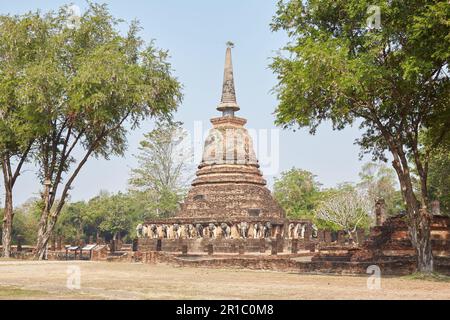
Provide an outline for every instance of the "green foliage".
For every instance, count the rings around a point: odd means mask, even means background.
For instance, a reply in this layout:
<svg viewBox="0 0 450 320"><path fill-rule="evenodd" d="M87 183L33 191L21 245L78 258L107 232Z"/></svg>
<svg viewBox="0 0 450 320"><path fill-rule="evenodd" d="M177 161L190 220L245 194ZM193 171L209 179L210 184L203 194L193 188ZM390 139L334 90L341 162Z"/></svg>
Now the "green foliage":
<svg viewBox="0 0 450 320"><path fill-rule="evenodd" d="M359 173L360 181L358 184L358 188L365 191L370 199L371 203L375 203L376 200L381 198L385 200L388 215L395 215L399 213L399 211L404 210L403 200L397 186L397 181L394 170L383 163L367 163L362 168L361 172Z"/></svg>
<svg viewBox="0 0 450 320"><path fill-rule="evenodd" d="M322 122L327 121L333 123L333 128L339 130L358 123L363 135L355 142L360 145L362 154L371 154L373 160L388 160L385 152L389 152L399 181L408 219L412 241L418 256L418 270L429 272L433 269L433 256L431 251L428 212L428 170L431 153L450 136L450 83L448 62L450 54L450 3L445 0L428 1L424 0L401 1L381 0L374 3L370 0L280 0L272 25L273 31L284 30L289 35L289 42L272 62L271 67L278 76L278 84L275 88L279 101L276 111L276 123L284 128L297 127L308 128L312 134ZM367 23L376 13L366 10L373 4L378 6L381 16L379 28L370 28ZM430 142L424 145L419 142L420 132L430 131ZM413 181L413 167L416 171L420 182L419 193L415 192Z"/></svg>
<svg viewBox="0 0 450 320"><path fill-rule="evenodd" d="M121 233L126 231L130 231L131 227L132 217L129 211L129 198L124 195L120 193L109 197L105 204L103 214L103 221L99 224L99 229L105 232L110 232L113 236L113 238L117 238L117 235Z"/></svg>
<svg viewBox="0 0 450 320"><path fill-rule="evenodd" d="M102 190L99 195L86 202L69 203L65 207L62 212L55 229L55 233L64 237L69 242L75 243L81 240L88 241L90 236L91 238L104 237L109 240L120 235L123 240L128 241L134 238L136 233L135 230L136 226L147 218L152 218L149 207L149 201L145 194L137 192L110 194Z"/></svg>
<svg viewBox="0 0 450 320"><path fill-rule="evenodd" d="M34 76L41 63L43 48L45 44L44 39L48 31L48 25L36 14L29 13L21 17L5 15L0 15L0 153L10 156L20 156L37 136L45 131L45 126L42 120L41 110L27 101L23 97L24 92L40 100L39 92L35 91L35 86L27 87L27 79Z"/></svg>
<svg viewBox="0 0 450 320"><path fill-rule="evenodd" d="M20 206L14 209L14 220L15 222L12 231L12 243L17 244L20 236L21 240L21 243L27 245L31 245L35 243L37 232L37 226L40 212L41 208L39 206L39 200L33 198L29 200ZM2 231L2 226L0 223L0 235Z"/></svg>
<svg viewBox="0 0 450 320"><path fill-rule="evenodd" d="M190 166L191 154L185 142L186 134L181 127L181 123L161 122L157 122L155 129L144 135L145 139L140 142L139 153L136 157L138 161L138 167L132 170L130 184L133 189L144 193L148 196L152 209L158 217L169 217L174 215L178 208L178 204L184 197L186 193L188 184L192 176L192 167Z"/></svg>
<svg viewBox="0 0 450 320"><path fill-rule="evenodd" d="M167 52L156 48L153 42L146 45L139 35L140 27L136 21L131 22L125 36L119 31L122 21L111 16L107 6L88 2L88 6L75 26L69 23L72 13L68 5L61 7L58 12L32 13L19 16L0 16L0 149L3 171L10 176L7 185L12 187L23 163L32 159L37 163L40 182L46 185L42 194L43 210L40 222L36 256L42 259L46 244L65 202L74 181L85 164L92 157L108 159L112 156L123 156L126 146L128 129L135 129L143 120L153 117L170 119L181 101L181 85L173 75ZM20 161L16 174L10 173L11 162L16 155ZM119 229L112 222L108 228Z"/></svg>
<svg viewBox="0 0 450 320"><path fill-rule="evenodd" d="M55 229L55 233L59 235L63 235L65 239L73 243L77 242L81 240L86 240L85 233L85 228L89 226L90 223L92 223L89 218L89 208L85 202L79 202L75 203L72 203L64 208L59 219L59 223Z"/></svg>
<svg viewBox="0 0 450 320"><path fill-rule="evenodd" d="M29 94L25 89L21 92L25 100L43 112L45 122L48 126L46 134L39 142L40 151L38 158L42 169L40 175L42 179L50 179L56 186L62 173L68 172L75 159L72 154L73 145L81 147L87 154L108 159L113 155L122 155L126 147L126 127L136 128L145 117L154 116L168 118L176 109L181 98L179 82L171 75L171 67L167 60L167 52L157 49L152 42L146 46L138 34L140 28L136 21L131 22L127 35L122 36L117 27L120 21L111 16L106 5L99 5L89 2L89 7L80 18L79 26L75 28L67 28L67 16L70 12L67 6L61 8L57 14L50 13L39 18L48 26L49 30L45 37L44 55L38 68L32 77L26 77L26 87L37 87Z"/></svg>
<svg viewBox="0 0 450 320"><path fill-rule="evenodd" d="M12 237L13 243L18 243L19 236L21 238L22 244L28 245L32 245L36 242L37 229L37 225L39 217L40 212L37 199L31 199L14 210L15 218L15 222L13 228Z"/></svg>
<svg viewBox="0 0 450 320"><path fill-rule="evenodd" d="M312 213L315 208L317 203L321 196L320 189L320 183L316 182L316 177L310 172L304 170L293 168L290 171L282 172L280 178L275 179L274 188L274 197L283 208L285 211L288 217L297 218L302 218L311 217Z"/></svg>
<svg viewBox="0 0 450 320"><path fill-rule="evenodd" d="M439 201L441 208L441 212L445 214L450 215L450 148L446 147L436 148L431 157L429 168L429 195L430 199Z"/></svg>
<svg viewBox="0 0 450 320"><path fill-rule="evenodd" d="M425 273L417 272L412 274L401 277L407 280L413 280L428 281L439 282L450 283L450 276L443 274L435 272L431 273Z"/></svg>
<svg viewBox="0 0 450 320"><path fill-rule="evenodd" d="M383 158L383 152L387 147L380 130L373 126L378 120L393 131L402 134L411 126L415 124L402 121L404 114L421 113L421 125L429 125L438 117L442 116L442 111L449 109L450 86L445 69L449 55L450 39L448 31L450 5L445 1L428 2L424 1L377 1L381 11L382 25L379 30L371 30L364 25L369 15L366 11L372 1L349 0L320 0L304 1L279 1L278 11L272 26L274 30L285 30L292 40L284 48L284 52L274 59L272 69L278 74L279 84L276 89L280 102L276 112L278 124L286 126L297 125L310 128L312 133L323 120L331 120L335 128L340 129L355 122L356 118L364 119L360 126L367 131L359 142L364 151L372 152L376 158Z"/></svg>
<svg viewBox="0 0 450 320"><path fill-rule="evenodd" d="M280 177L275 179L273 194L275 198L285 211L288 217L295 218L307 218L312 219L319 228L331 230L342 230L343 226L332 221L317 217L317 211L324 203L328 203L342 199L344 197L358 199L363 195L367 211L363 218L358 220L358 226L368 229L373 222L373 218L370 214L378 198L384 198L386 203L389 214L394 215L398 214L403 208L403 204L400 191L397 188L394 171L382 163L367 163L362 168L360 175L360 180L357 184L347 183L340 183L336 187L332 188L323 189L313 173L303 170L295 168L282 173Z"/></svg>

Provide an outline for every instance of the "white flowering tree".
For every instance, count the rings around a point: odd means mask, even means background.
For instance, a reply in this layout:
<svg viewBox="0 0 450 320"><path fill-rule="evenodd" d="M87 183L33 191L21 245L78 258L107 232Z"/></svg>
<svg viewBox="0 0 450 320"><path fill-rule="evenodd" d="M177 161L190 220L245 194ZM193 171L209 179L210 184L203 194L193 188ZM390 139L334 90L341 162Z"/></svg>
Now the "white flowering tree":
<svg viewBox="0 0 450 320"><path fill-rule="evenodd" d="M355 190L346 190L335 194L322 202L321 202L316 211L316 218L327 222L336 225L347 233L350 239L353 239L353 235L360 226L369 219L372 213L372 205L368 196Z"/></svg>

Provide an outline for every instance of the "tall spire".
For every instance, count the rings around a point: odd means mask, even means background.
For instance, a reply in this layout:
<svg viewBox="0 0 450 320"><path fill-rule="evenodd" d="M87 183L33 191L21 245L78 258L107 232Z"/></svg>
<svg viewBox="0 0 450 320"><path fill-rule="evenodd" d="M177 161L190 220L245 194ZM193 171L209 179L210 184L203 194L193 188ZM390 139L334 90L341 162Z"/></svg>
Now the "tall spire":
<svg viewBox="0 0 450 320"><path fill-rule="evenodd" d="M217 109L218 110L223 112L223 116L234 116L234 112L240 109L236 102L236 98L234 82L233 70L231 53L231 49L235 45L231 42L227 42L227 46L225 62L222 95L221 101Z"/></svg>

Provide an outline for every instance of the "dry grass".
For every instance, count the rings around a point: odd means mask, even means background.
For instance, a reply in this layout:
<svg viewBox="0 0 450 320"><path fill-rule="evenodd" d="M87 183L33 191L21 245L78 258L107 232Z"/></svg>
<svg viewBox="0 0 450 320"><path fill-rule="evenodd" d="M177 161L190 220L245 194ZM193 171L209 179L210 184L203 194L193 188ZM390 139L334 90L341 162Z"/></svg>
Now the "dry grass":
<svg viewBox="0 0 450 320"><path fill-rule="evenodd" d="M421 280L430 281L441 282L445 282L449 283L450 281L450 276L445 275L437 273L426 274L424 273L415 273L404 277L405 279L414 280Z"/></svg>
<svg viewBox="0 0 450 320"><path fill-rule="evenodd" d="M368 290L367 285L367 277L318 275L313 275L264 271L194 268L182 268L166 265L151 265L124 263L92 262L44 262L22 261L0 261L0 299L169 299L261 299L265 300L286 299L450 299L450 283L431 281L427 279L413 279L406 277L392 277L382 278L380 290ZM79 266L81 273L81 290L71 290L66 287L68 266Z"/></svg>

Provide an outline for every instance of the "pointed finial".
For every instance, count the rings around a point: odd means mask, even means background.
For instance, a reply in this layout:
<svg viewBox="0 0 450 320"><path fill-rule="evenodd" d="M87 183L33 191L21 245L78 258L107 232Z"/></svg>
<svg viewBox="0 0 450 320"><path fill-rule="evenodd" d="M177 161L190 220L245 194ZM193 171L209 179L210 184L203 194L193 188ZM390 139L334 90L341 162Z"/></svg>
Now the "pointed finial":
<svg viewBox="0 0 450 320"><path fill-rule="evenodd" d="M240 109L236 101L236 96L235 91L233 70L231 53L231 49L235 46L230 40L226 44L227 46L225 62L224 75L222 95L221 102L217 109L217 110L222 111L224 116L228 115L230 116L234 116L234 112Z"/></svg>

